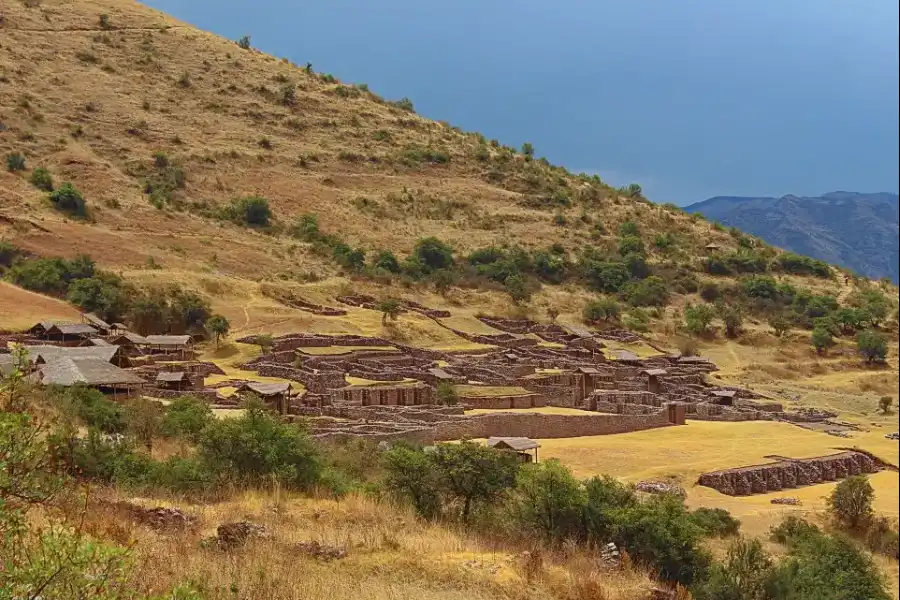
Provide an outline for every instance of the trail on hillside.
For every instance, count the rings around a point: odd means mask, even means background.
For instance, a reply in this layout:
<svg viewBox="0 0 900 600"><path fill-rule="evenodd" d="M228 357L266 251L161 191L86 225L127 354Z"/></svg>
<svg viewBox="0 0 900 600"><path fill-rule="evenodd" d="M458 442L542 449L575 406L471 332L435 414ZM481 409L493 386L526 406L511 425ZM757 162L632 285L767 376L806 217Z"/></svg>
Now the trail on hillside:
<svg viewBox="0 0 900 600"><path fill-rule="evenodd" d="M92 27L75 27L53 28L38 28L16 27L0 24L0 30L9 31L36 32L50 33L59 32L81 32L104 33L113 33L119 31L160 31L178 29L189 29L184 26L176 26L164 25L145 27L114 27L110 28Z"/></svg>

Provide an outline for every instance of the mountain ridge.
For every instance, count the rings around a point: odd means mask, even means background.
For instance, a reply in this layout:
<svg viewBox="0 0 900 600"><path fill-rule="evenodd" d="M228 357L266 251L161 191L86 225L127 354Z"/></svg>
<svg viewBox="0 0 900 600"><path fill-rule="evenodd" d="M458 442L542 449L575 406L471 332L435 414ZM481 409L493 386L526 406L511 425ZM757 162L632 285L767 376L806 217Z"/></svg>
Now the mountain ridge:
<svg viewBox="0 0 900 600"><path fill-rule="evenodd" d="M871 278L889 277L895 284L900 278L900 251L898 247L898 224L900 220L900 196L889 192L863 193L844 191L834 191L817 196L798 196L790 194L778 197L717 196L685 207L686 212L702 214L712 220L741 229L779 247L845 267Z"/></svg>

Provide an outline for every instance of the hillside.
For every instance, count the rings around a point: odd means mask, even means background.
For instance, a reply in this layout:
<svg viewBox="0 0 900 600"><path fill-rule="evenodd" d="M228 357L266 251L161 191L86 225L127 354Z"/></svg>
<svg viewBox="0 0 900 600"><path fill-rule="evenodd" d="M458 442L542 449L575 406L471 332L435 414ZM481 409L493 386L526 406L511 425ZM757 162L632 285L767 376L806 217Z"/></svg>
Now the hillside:
<svg viewBox="0 0 900 600"><path fill-rule="evenodd" d="M774 245L851 269L855 272L874 279L886 277L897 283L900 279L900 251L898 247L898 228L900 213L897 194L884 193L863 194L851 192L833 192L817 197L799 197L790 195L779 198L763 198L719 196L685 207L688 212L702 214L711 220L735 227L757 236Z"/></svg>

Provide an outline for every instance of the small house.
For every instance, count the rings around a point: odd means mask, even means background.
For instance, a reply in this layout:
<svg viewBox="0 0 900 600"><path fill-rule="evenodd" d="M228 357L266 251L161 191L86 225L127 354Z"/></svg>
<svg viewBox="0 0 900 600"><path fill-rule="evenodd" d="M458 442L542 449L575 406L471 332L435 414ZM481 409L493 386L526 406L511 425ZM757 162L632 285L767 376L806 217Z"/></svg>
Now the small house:
<svg viewBox="0 0 900 600"><path fill-rule="evenodd" d="M713 403L722 406L733 406L736 395L736 390L719 389L721 390L712 390L709 394L713 397L711 401Z"/></svg>
<svg viewBox="0 0 900 600"><path fill-rule="evenodd" d="M162 389L180 391L188 390L194 387L193 382L187 373L183 371L169 372L164 371L157 374L155 381L157 387Z"/></svg>
<svg viewBox="0 0 900 600"><path fill-rule="evenodd" d="M107 394L130 396L139 391L144 385L144 380L132 373L101 359L95 358L77 358L61 357L39 366L40 381L44 385L55 385L67 387L80 384L97 389Z"/></svg>
<svg viewBox="0 0 900 600"><path fill-rule="evenodd" d="M708 243L704 248L705 252L706 250L707 255L711 255L717 253L721 248L722 247L714 243Z"/></svg>
<svg viewBox="0 0 900 600"><path fill-rule="evenodd" d="M541 445L534 440L526 437L490 437L487 442L488 447L515 452L521 461L526 463L537 462L537 450ZM527 452L530 450L534 450L533 456Z"/></svg>
<svg viewBox="0 0 900 600"><path fill-rule="evenodd" d="M179 354L182 360L187 359L189 354L192 354L193 338L189 335L150 335L145 337L143 342L137 345L152 354Z"/></svg>
<svg viewBox="0 0 900 600"><path fill-rule="evenodd" d="M41 345L39 346L29 346L25 347L31 362L38 365L46 364L62 358L81 359L97 359L121 367L129 366L128 358L120 353L119 347L111 345L107 346L82 346L78 347Z"/></svg>
<svg viewBox="0 0 900 600"><path fill-rule="evenodd" d="M90 338L98 335L99 333L97 329L91 325L74 323L60 322L39 322L26 332L42 340L55 342L62 345L77 345L83 343Z"/></svg>
<svg viewBox="0 0 900 600"><path fill-rule="evenodd" d="M251 393L256 395L283 415L288 414L289 404L291 389L289 383L267 383L250 381L242 384L236 388L235 393L242 395L246 393Z"/></svg>
<svg viewBox="0 0 900 600"><path fill-rule="evenodd" d="M82 313L82 322L91 326L98 330L101 335L109 335L113 328L113 326L109 324L93 313Z"/></svg>

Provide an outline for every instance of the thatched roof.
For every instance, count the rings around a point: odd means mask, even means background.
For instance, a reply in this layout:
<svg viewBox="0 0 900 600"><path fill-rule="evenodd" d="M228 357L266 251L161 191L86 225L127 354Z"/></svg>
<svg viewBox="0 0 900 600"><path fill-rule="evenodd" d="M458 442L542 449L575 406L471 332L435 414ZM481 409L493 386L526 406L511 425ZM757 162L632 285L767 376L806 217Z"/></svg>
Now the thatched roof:
<svg viewBox="0 0 900 600"><path fill-rule="evenodd" d="M129 332L125 332L114 337L111 341L112 344L120 346L123 345L137 345L146 344L146 338L135 333Z"/></svg>
<svg viewBox="0 0 900 600"><path fill-rule="evenodd" d="M191 335L149 335L144 338L143 344L153 346L184 347L193 341Z"/></svg>
<svg viewBox="0 0 900 600"><path fill-rule="evenodd" d="M274 383L252 382L242 383L236 390L237 392L244 391L250 391L264 397L268 397L286 394L290 392L290 383Z"/></svg>
<svg viewBox="0 0 900 600"><path fill-rule="evenodd" d="M726 390L714 390L709 393L714 396L724 398L733 398L737 395L735 390Z"/></svg>
<svg viewBox="0 0 900 600"><path fill-rule="evenodd" d="M448 373L444 370L440 368L429 368L429 373L438 379L447 380L452 380L453 376Z"/></svg>
<svg viewBox="0 0 900 600"><path fill-rule="evenodd" d="M62 358L83 359L95 359L110 363L115 357L119 350L118 346L93 346L71 347L40 345L26 347L29 357L32 362L39 362L48 363Z"/></svg>
<svg viewBox="0 0 900 600"><path fill-rule="evenodd" d="M517 451L524 451L539 448L540 444L534 440L526 437L490 437L486 443L490 447L505 449L509 449Z"/></svg>
<svg viewBox="0 0 900 600"><path fill-rule="evenodd" d="M66 335L88 335L97 334L98 330L94 327L90 325L80 323L45 321L40 321L27 331L31 333L40 334L56 333Z"/></svg>
<svg viewBox="0 0 900 600"><path fill-rule="evenodd" d="M601 371L596 368L592 367L579 367L575 369L575 372L583 374L591 374L589 375L597 374L601 374Z"/></svg>
<svg viewBox="0 0 900 600"><path fill-rule="evenodd" d="M92 338L88 341L94 346L103 347L107 347L111 346L110 342L109 342L102 338Z"/></svg>
<svg viewBox="0 0 900 600"><path fill-rule="evenodd" d="M184 381L189 379L186 373L182 371L178 372L161 372L157 374L156 381L166 383L175 383Z"/></svg>
<svg viewBox="0 0 900 600"><path fill-rule="evenodd" d="M41 374L41 382L45 385L55 385L70 386L78 383L82 383L93 386L106 385L110 386L143 384L144 380L134 374L119 368L104 360L93 358L61 358L45 364L40 368Z"/></svg>
<svg viewBox="0 0 900 600"><path fill-rule="evenodd" d="M92 313L86 313L81 316L88 322L88 323L100 329L106 330L111 329L111 326L106 322L96 315Z"/></svg>

